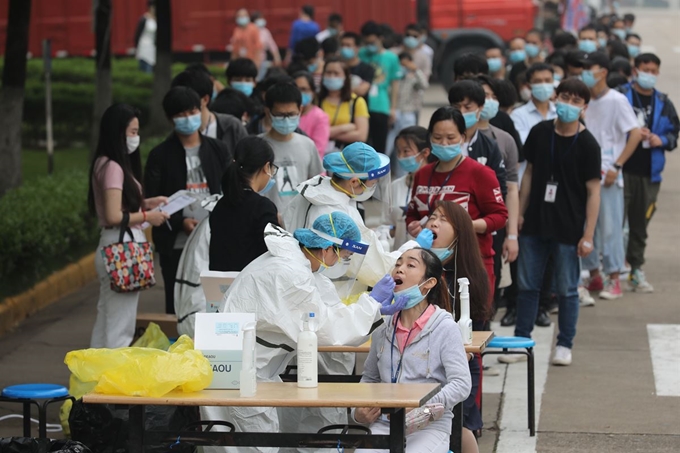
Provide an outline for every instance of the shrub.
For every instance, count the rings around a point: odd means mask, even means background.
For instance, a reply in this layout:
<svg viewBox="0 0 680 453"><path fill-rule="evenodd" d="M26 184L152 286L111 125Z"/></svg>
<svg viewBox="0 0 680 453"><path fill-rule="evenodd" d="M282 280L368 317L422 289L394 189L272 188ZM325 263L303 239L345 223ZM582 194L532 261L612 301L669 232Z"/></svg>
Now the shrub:
<svg viewBox="0 0 680 453"><path fill-rule="evenodd" d="M87 209L87 173L83 171L74 171L35 180L7 193L0 200L0 279L3 283L0 292L0 298L23 290L63 266L95 250L99 235L96 219L91 216Z"/></svg>

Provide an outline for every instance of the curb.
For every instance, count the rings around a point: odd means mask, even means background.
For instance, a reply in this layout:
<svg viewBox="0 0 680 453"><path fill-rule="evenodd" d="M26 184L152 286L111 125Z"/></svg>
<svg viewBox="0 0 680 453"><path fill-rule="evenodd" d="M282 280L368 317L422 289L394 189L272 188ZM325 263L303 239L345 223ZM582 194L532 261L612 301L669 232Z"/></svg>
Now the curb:
<svg viewBox="0 0 680 453"><path fill-rule="evenodd" d="M97 278L94 262L95 253L92 253L54 273L25 292L0 301L0 337L13 329L22 321L65 296L77 291L90 282Z"/></svg>

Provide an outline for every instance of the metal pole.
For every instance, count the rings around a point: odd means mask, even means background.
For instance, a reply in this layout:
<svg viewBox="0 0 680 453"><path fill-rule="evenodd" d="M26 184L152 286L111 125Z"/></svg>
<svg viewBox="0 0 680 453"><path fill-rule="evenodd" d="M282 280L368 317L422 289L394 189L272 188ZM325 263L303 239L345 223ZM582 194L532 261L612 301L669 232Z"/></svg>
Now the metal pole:
<svg viewBox="0 0 680 453"><path fill-rule="evenodd" d="M52 175L54 168L54 146L52 120L52 105L51 66L52 62L51 57L51 40L47 39L43 41L43 54L45 77L45 102L46 124L46 142L48 161L48 175Z"/></svg>

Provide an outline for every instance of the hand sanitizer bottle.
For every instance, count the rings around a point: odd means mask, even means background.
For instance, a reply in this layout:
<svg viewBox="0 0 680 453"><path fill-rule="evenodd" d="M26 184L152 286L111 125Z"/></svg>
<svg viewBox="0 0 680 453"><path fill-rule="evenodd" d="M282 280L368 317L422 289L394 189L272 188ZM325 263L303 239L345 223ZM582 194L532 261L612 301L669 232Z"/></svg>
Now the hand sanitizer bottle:
<svg viewBox="0 0 680 453"><path fill-rule="evenodd" d="M460 293L460 308L461 312L458 324L461 332L463 343L467 345L472 343L472 322L470 318L470 307L469 284L469 280L466 278L458 278L458 282Z"/></svg>
<svg viewBox="0 0 680 453"><path fill-rule="evenodd" d="M255 396L257 384L256 377L255 332L256 322L249 322L244 325L242 329L244 334L242 361L242 366L240 374L240 397L250 397Z"/></svg>
<svg viewBox="0 0 680 453"><path fill-rule="evenodd" d="M314 320L315 313L312 312L305 315L303 323L303 330L299 335L297 344L298 350L297 358L298 368L298 387L305 388L313 388L318 387L318 360L317 335L312 329L310 325Z"/></svg>

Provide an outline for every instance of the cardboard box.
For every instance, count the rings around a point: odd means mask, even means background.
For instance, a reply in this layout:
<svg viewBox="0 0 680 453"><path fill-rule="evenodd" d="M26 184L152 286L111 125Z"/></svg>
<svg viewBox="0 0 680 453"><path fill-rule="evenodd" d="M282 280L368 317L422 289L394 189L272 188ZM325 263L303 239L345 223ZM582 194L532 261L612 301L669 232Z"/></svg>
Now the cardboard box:
<svg viewBox="0 0 680 453"><path fill-rule="evenodd" d="M150 322L158 324L164 334L170 339L177 339L179 336L177 329L177 318L175 314L155 313L138 313L136 319L135 332L133 342L143 335Z"/></svg>
<svg viewBox="0 0 680 453"><path fill-rule="evenodd" d="M251 313L197 313L195 321L195 333L194 338L196 350L200 350L213 366L214 378L208 389L238 389L240 384L240 376L242 361L243 339L243 332L242 327L249 322L255 322L255 314Z"/></svg>

